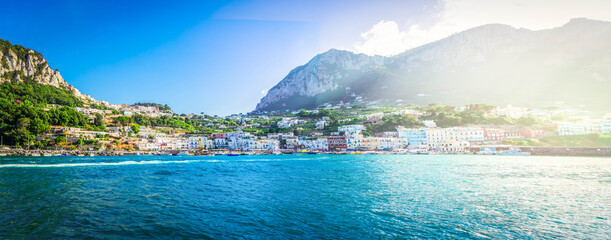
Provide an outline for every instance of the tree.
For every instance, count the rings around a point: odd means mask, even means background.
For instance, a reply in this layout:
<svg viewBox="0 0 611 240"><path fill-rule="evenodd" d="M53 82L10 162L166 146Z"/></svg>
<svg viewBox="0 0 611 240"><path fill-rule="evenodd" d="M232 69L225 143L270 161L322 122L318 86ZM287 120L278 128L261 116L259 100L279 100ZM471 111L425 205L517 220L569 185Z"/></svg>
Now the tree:
<svg viewBox="0 0 611 240"><path fill-rule="evenodd" d="M139 125L138 124L134 124L130 126L132 127L131 128L134 133L137 134L140 132L139 127Z"/></svg>
<svg viewBox="0 0 611 240"><path fill-rule="evenodd" d="M30 122L29 129L32 133L37 135L41 133L45 132L50 128L48 124L45 124L43 120L37 117Z"/></svg>
<svg viewBox="0 0 611 240"><path fill-rule="evenodd" d="M14 130L9 131L8 136L12 137L12 142L22 144L27 144L34 140L35 140L35 136L31 134L27 127L29 127L31 122L29 118L20 118L17 122L16 128L12 129Z"/></svg>
<svg viewBox="0 0 611 240"><path fill-rule="evenodd" d="M96 113L95 116L94 121L94 125L99 127L104 126L104 119L102 115L98 113Z"/></svg>

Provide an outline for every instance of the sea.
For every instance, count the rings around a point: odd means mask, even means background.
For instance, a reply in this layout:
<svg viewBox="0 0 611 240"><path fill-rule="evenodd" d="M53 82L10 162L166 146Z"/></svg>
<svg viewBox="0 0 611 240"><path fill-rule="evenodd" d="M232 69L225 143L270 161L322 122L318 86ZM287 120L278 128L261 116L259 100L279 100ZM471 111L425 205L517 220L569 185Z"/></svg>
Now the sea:
<svg viewBox="0 0 611 240"><path fill-rule="evenodd" d="M0 239L517 239L611 239L611 158L577 157L448 155L320 155L194 156L41 157L0 157Z"/></svg>

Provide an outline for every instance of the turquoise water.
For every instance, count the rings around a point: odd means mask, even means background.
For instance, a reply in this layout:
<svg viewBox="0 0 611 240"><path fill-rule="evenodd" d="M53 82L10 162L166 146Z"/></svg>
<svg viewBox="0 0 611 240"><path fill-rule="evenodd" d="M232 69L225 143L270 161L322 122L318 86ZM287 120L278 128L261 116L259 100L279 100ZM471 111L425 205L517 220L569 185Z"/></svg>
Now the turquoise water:
<svg viewBox="0 0 611 240"><path fill-rule="evenodd" d="M54 157L0 157L0 238L108 238L123 239L174 238L233 239L237 238L260 239L315 239L444 238L470 239L489 238L501 239L514 238L611 239L611 158L482 156L400 155L283 155L279 156L198 157L194 156Z"/></svg>

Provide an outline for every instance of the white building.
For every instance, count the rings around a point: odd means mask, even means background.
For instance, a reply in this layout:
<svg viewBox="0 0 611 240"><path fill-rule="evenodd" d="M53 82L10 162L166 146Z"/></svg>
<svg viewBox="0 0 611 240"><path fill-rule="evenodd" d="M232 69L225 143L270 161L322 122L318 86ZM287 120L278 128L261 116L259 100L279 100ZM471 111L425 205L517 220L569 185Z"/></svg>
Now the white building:
<svg viewBox="0 0 611 240"><path fill-rule="evenodd" d="M214 144L212 140L210 140L206 137L189 137L188 140L188 149L191 150L207 149L213 148L214 146Z"/></svg>
<svg viewBox="0 0 611 240"><path fill-rule="evenodd" d="M291 132L287 133L270 133L268 134L268 138L273 139L280 140L288 137L292 137L295 135Z"/></svg>
<svg viewBox="0 0 611 240"><path fill-rule="evenodd" d="M346 136L358 134L360 134L367 129L366 128L364 125L344 125L346 126L342 126L338 127L338 132L344 132Z"/></svg>
<svg viewBox="0 0 611 240"><path fill-rule="evenodd" d="M469 142L465 141L449 140L445 140L440 146L440 150L444 152L463 152L470 146Z"/></svg>
<svg viewBox="0 0 611 240"><path fill-rule="evenodd" d="M326 125L327 124L326 121L322 120L318 121L317 121L315 125L316 129L324 129L324 128Z"/></svg>
<svg viewBox="0 0 611 240"><path fill-rule="evenodd" d="M460 142L479 142L484 141L484 133L483 129L479 128L469 127L454 127L452 128L442 128L426 129L427 139L429 147L434 148L441 148L443 143L450 140L454 140Z"/></svg>
<svg viewBox="0 0 611 240"><path fill-rule="evenodd" d="M611 134L611 119L606 119L608 120L603 120L601 124L601 133L606 134Z"/></svg>
<svg viewBox="0 0 611 240"><path fill-rule="evenodd" d="M558 128L558 133L560 136L575 135L584 135L594 133L601 133L603 129L601 123L591 122L583 122L579 123L569 122L557 122Z"/></svg>
<svg viewBox="0 0 611 240"><path fill-rule="evenodd" d="M435 128L437 127L436 123L432 120L425 120L421 121L422 125L427 128Z"/></svg>
<svg viewBox="0 0 611 240"><path fill-rule="evenodd" d="M274 139L262 139L254 141L254 144L250 150L263 151L275 151L279 149L279 145L280 145L279 141Z"/></svg>
<svg viewBox="0 0 611 240"><path fill-rule="evenodd" d="M227 142L226 139L222 138L215 138L214 140L213 138L213 143L215 147L219 148L223 148L227 146Z"/></svg>
<svg viewBox="0 0 611 240"><path fill-rule="evenodd" d="M295 126L306 121L302 120L301 121L295 118L283 118L282 120L277 122L277 126L280 128L289 128L293 126Z"/></svg>
<svg viewBox="0 0 611 240"><path fill-rule="evenodd" d="M363 143L363 136L360 134L354 134L350 135L346 134L347 135L346 137L347 149L350 150L358 150L362 148L363 146L362 141Z"/></svg>

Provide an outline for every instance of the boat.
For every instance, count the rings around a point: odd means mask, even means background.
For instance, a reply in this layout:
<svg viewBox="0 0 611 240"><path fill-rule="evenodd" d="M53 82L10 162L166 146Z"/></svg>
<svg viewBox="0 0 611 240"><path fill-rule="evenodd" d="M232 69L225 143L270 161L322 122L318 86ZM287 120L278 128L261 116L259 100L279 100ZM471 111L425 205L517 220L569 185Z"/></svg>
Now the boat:
<svg viewBox="0 0 611 240"><path fill-rule="evenodd" d="M497 152L496 155L516 156L529 156L532 154L529 152L522 152L521 149L517 148L513 148L506 151L501 152Z"/></svg>
<svg viewBox="0 0 611 240"><path fill-rule="evenodd" d="M0 153L0 156L6 156L8 155L4 153Z"/></svg>
<svg viewBox="0 0 611 240"><path fill-rule="evenodd" d="M86 155L83 154L77 154L77 156L82 157Z"/></svg>
<svg viewBox="0 0 611 240"><path fill-rule="evenodd" d="M424 155L428 155L429 153L429 151L425 149L414 149L412 150L411 150L407 153L413 154Z"/></svg>
<svg viewBox="0 0 611 240"><path fill-rule="evenodd" d="M353 152L349 154L353 155L361 155L361 153L359 152Z"/></svg>
<svg viewBox="0 0 611 240"><path fill-rule="evenodd" d="M176 154L176 156L189 156L189 154L187 153L183 153L185 152Z"/></svg>
<svg viewBox="0 0 611 240"><path fill-rule="evenodd" d="M227 156L240 156L240 154L227 154Z"/></svg>
<svg viewBox="0 0 611 240"><path fill-rule="evenodd" d="M70 156L70 154L66 153L62 153L61 156Z"/></svg>
<svg viewBox="0 0 611 240"><path fill-rule="evenodd" d="M33 153L29 156L33 156L35 157L42 156L38 153Z"/></svg>
<svg viewBox="0 0 611 240"><path fill-rule="evenodd" d="M497 148L480 148L480 152L479 150L476 154L481 155L495 155L497 154L496 149Z"/></svg>
<svg viewBox="0 0 611 240"><path fill-rule="evenodd" d="M50 153L43 153L43 156L48 157L53 155Z"/></svg>
<svg viewBox="0 0 611 240"><path fill-rule="evenodd" d="M308 152L308 154L318 154L318 152L316 152L310 151L312 152Z"/></svg>
<svg viewBox="0 0 611 240"><path fill-rule="evenodd" d="M91 153L87 156L94 157L96 155L92 153Z"/></svg>

